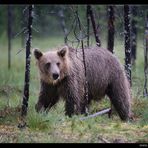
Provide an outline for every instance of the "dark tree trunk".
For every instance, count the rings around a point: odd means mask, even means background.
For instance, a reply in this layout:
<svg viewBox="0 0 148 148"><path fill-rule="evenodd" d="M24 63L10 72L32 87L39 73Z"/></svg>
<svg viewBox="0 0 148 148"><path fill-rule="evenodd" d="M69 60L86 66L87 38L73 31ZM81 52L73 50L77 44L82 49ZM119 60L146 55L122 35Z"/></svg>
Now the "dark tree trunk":
<svg viewBox="0 0 148 148"><path fill-rule="evenodd" d="M7 31L8 37L8 69L12 68L11 67L11 46L12 32L12 8L11 7L13 6L9 5L8 6L8 27L7 25L8 29L8 33Z"/></svg>
<svg viewBox="0 0 148 148"><path fill-rule="evenodd" d="M131 53L130 38L130 25L131 27L130 20L130 9L129 5L124 5L124 27L125 43L125 68L128 80L129 80L131 86L132 83L131 78Z"/></svg>
<svg viewBox="0 0 148 148"><path fill-rule="evenodd" d="M111 6L107 6L108 21L108 50L112 52L113 54L114 42L114 29L115 31L114 26L114 18L115 20L114 13L114 7L110 5Z"/></svg>
<svg viewBox="0 0 148 148"><path fill-rule="evenodd" d="M95 20L93 11L91 5L87 5L88 12L90 16L92 24L95 37L97 46L101 47L99 46L101 46L101 42L99 38L99 36L98 29L97 29Z"/></svg>
<svg viewBox="0 0 148 148"><path fill-rule="evenodd" d="M87 45L89 48L89 38L90 24L90 20L89 9L89 5L87 5L86 15L87 21Z"/></svg>
<svg viewBox="0 0 148 148"><path fill-rule="evenodd" d="M61 9L59 11L58 15L60 19L60 21L61 27L64 33L64 43L67 44L67 37L68 31L66 27L65 20L64 12L63 9L65 8L61 7Z"/></svg>
<svg viewBox="0 0 148 148"><path fill-rule="evenodd" d="M88 111L88 82L86 78L87 76L87 72L86 74L87 69L85 68L87 68L86 64L86 60L84 46L83 39L82 38L80 39L82 50L83 61L84 67L85 81L84 92L85 90L84 98L85 102L84 103L83 110L81 110L81 113L86 113L87 115ZM80 19L78 13L78 11L76 11L77 21L78 19L78 24L80 31L80 33L82 33L82 29Z"/></svg>
<svg viewBox="0 0 148 148"><path fill-rule="evenodd" d="M144 57L144 73L145 77L144 90L143 94L144 96L148 96L147 87L147 82L148 68L148 12L146 15L146 21L145 36L145 42Z"/></svg>
<svg viewBox="0 0 148 148"><path fill-rule="evenodd" d="M28 9L29 10L28 15L28 24L27 28L28 30L27 34L26 49L26 61L25 74L24 91L23 96L22 109L21 116L25 116L27 115L27 111L29 96L29 90L30 74L30 66L31 54L30 50L31 46L32 33L32 29L33 13L33 7L35 6L31 5L30 5Z"/></svg>
<svg viewBox="0 0 148 148"><path fill-rule="evenodd" d="M115 34L114 22L115 18L114 13L114 7L112 5L108 5L110 6L107 6L107 10L108 22L108 40L107 47L109 51L113 53L114 51L113 52L114 48L114 32ZM108 114L110 118L112 111L112 102L111 104L111 108L109 114Z"/></svg>
<svg viewBox="0 0 148 148"><path fill-rule="evenodd" d="M136 56L137 44L137 29L136 24L137 26L137 22L135 17L137 16L137 7L136 6L132 6L131 9L132 16L131 25L131 61L132 65L135 65Z"/></svg>

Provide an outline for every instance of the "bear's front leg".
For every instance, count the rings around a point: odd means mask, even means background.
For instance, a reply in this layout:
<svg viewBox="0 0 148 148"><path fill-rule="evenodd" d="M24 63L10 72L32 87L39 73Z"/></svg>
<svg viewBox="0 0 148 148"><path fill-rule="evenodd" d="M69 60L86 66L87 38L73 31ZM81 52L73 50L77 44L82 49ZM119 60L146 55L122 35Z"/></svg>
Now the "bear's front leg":
<svg viewBox="0 0 148 148"><path fill-rule="evenodd" d="M47 98L47 94L45 94L45 93L41 91L39 94L39 98L37 104L36 102L35 108L37 112L44 111L46 110L49 105L48 101L47 103L48 96Z"/></svg>
<svg viewBox="0 0 148 148"><path fill-rule="evenodd" d="M81 81L76 79L72 77L66 79L68 80L64 82L67 82L64 85L64 92L65 96L64 96L66 100L65 107L65 114L69 116L70 117L74 114L82 114L86 113L86 102L84 100L84 89L80 83Z"/></svg>
<svg viewBox="0 0 148 148"><path fill-rule="evenodd" d="M41 86L40 90L39 97L37 104L36 103L35 108L38 113L40 111L44 111L48 108L49 109L58 102L59 98L58 94L57 87L46 83L42 81L41 82Z"/></svg>
<svg viewBox="0 0 148 148"><path fill-rule="evenodd" d="M72 116L74 113L74 104L75 100L74 102L75 98L74 93L74 88L73 90L74 84L71 82L73 82L70 77L66 77L62 84L61 91L63 92L62 95L65 100L65 115L68 115L69 117L73 117Z"/></svg>
<svg viewBox="0 0 148 148"><path fill-rule="evenodd" d="M65 115L68 115L69 117L73 117L72 116L74 113L74 97L72 95L71 91L69 89L68 87L67 92L65 106Z"/></svg>

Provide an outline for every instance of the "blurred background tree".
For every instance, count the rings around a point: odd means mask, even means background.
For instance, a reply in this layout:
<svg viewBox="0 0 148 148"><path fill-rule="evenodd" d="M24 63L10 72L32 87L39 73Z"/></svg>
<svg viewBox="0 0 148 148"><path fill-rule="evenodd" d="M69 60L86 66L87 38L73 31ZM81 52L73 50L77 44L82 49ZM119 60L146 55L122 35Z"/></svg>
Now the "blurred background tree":
<svg viewBox="0 0 148 148"><path fill-rule="evenodd" d="M34 24L33 23L34 29L37 31L34 31L34 36L37 37L44 37L60 35L64 35L62 29L60 25L60 19L58 16L59 11L62 9L65 20L65 23L68 30L70 29L74 17L71 9L72 5L35 5ZM99 25L99 33L106 36L107 28L107 14L106 9L107 5L92 5L93 10L95 14L96 22L97 25ZM14 37L22 28L24 21L25 17L23 15L24 10L26 6L24 5L11 5L12 7L13 14L12 18L13 22L12 31L12 36ZM115 23L115 27L116 35L119 35L121 38L123 35L123 5L115 5L115 19L116 19ZM139 34L143 34L144 30L144 15L147 10L148 10L148 6L144 5L134 5L137 9L137 15L135 18L137 21L137 31ZM0 19L1 17L0 25L0 29L1 35L0 33L0 38L3 37L7 30L7 5L1 5L0 8ZM86 5L78 5L79 13L82 23L85 28L87 24L86 13Z"/></svg>

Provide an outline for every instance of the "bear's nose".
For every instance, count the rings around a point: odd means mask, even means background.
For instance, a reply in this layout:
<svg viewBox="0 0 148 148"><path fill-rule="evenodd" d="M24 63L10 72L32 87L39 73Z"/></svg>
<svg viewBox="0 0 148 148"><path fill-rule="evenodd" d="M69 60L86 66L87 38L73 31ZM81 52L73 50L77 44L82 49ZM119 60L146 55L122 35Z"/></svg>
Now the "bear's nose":
<svg viewBox="0 0 148 148"><path fill-rule="evenodd" d="M56 80L59 76L59 74L55 73L53 73L53 79Z"/></svg>

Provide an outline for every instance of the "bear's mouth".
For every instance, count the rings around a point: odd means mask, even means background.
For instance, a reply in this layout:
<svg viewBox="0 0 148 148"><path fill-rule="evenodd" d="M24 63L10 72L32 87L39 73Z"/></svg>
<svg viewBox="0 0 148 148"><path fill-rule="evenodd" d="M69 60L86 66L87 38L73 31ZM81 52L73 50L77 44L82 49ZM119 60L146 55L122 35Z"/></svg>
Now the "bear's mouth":
<svg viewBox="0 0 148 148"><path fill-rule="evenodd" d="M52 83L53 85L57 84L60 80L60 76L57 77L59 78L54 79L53 77L49 79L49 83Z"/></svg>
<svg viewBox="0 0 148 148"><path fill-rule="evenodd" d="M56 79L55 81L52 82L53 85L56 85L58 83Z"/></svg>

